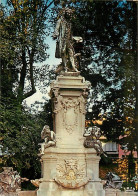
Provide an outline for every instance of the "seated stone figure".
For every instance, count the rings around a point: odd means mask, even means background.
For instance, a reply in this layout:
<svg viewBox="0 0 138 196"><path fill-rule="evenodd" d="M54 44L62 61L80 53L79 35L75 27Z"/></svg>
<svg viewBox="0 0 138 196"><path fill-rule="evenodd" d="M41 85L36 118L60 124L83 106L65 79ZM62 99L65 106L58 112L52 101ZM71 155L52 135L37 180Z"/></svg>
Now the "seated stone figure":
<svg viewBox="0 0 138 196"><path fill-rule="evenodd" d="M42 132L41 133L41 138L45 141L39 145L41 145L41 154L45 154L44 153L45 148L47 148L51 146L55 146L56 144L55 135L54 131L51 131L48 125L45 125L43 128Z"/></svg>
<svg viewBox="0 0 138 196"><path fill-rule="evenodd" d="M90 127L86 128L83 136L87 138L86 139L84 142L84 147L89 148L94 148L97 152L98 155L102 154L103 152L102 146L100 141L99 139L101 135L100 128L96 126L92 126L94 127Z"/></svg>

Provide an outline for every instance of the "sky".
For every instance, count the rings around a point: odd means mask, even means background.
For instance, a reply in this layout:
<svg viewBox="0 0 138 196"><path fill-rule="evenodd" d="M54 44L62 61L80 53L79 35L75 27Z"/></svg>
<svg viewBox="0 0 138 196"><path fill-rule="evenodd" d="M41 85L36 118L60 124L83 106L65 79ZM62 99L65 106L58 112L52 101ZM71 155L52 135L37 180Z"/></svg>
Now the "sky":
<svg viewBox="0 0 138 196"><path fill-rule="evenodd" d="M39 63L36 64L37 66L47 64L51 65L51 66L60 64L61 60L62 59L59 59L55 58L55 57L56 41L52 39L53 38L49 36L46 40L46 42L49 46L49 50L48 48L47 53L49 54L49 58L45 61L42 63L41 64ZM23 104L25 103L29 106L37 101L38 102L44 102L44 99L41 97L45 97L49 99L50 97L49 98L48 93L46 94L42 94L38 88L37 86L36 88L36 93L34 94L30 97L24 100ZM6 0L0 0L0 4L1 2L4 6L6 4ZM50 88L49 89L50 91Z"/></svg>
<svg viewBox="0 0 138 196"><path fill-rule="evenodd" d="M51 66L60 64L61 60L62 59L55 58L55 57L56 41L54 40L50 37L49 36L46 40L46 42L49 46L49 48L47 52L49 54L49 58L41 64L47 64L51 65ZM43 96L44 97L49 99L50 98L47 92L47 94L42 94L39 90L37 86L36 88L36 93L34 94L30 97L26 99L25 98L25 103L29 106L37 101L38 102L44 102ZM50 88L48 88L48 93L50 90ZM38 62L37 67L39 64Z"/></svg>

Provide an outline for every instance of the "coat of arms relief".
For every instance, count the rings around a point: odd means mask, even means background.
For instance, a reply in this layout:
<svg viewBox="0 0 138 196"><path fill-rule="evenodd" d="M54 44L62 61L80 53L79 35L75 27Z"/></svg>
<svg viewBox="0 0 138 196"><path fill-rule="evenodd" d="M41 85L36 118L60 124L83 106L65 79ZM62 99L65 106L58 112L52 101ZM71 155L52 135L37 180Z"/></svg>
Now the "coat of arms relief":
<svg viewBox="0 0 138 196"><path fill-rule="evenodd" d="M57 175L55 179L54 179L57 183L66 188L78 188L85 185L89 180L88 176L87 178L86 175L86 165L84 164L78 163L80 162L76 159L64 159L63 161L58 164L57 165Z"/></svg>

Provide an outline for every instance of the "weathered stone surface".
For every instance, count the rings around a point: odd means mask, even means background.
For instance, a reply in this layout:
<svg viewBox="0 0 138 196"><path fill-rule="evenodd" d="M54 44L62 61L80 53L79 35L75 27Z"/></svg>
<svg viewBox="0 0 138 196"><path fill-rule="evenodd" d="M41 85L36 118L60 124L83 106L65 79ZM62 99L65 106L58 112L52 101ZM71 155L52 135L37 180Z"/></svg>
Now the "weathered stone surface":
<svg viewBox="0 0 138 196"><path fill-rule="evenodd" d="M105 192L105 196L138 196L138 192L127 192L114 189L106 189Z"/></svg>
<svg viewBox="0 0 138 196"><path fill-rule="evenodd" d="M83 77L79 76L72 76L71 74L62 76L58 76L56 80L51 85L51 96L53 104L53 117L54 131L56 135L56 146L50 146L49 148L45 148L44 153L45 154L41 154L42 178L35 181L39 184L39 188L37 192L37 196L91 196L104 196L105 194L101 180L99 178L99 162L100 158L94 148L85 148L84 143L85 137L83 136L85 128L85 113L86 99L88 94L89 84Z"/></svg>
<svg viewBox="0 0 138 196"><path fill-rule="evenodd" d="M9 193L4 193L0 194L0 196L18 196L18 194L16 193L11 193L13 192Z"/></svg>
<svg viewBox="0 0 138 196"><path fill-rule="evenodd" d="M37 196L37 192L35 191L19 191L18 194L18 196Z"/></svg>
<svg viewBox="0 0 138 196"><path fill-rule="evenodd" d="M7 195L5 194L14 195L12 196L16 195L16 190L19 189L20 189L21 183L21 178L17 171L14 171L12 167L3 167L3 172L0 173L0 195Z"/></svg>
<svg viewBox="0 0 138 196"><path fill-rule="evenodd" d="M120 196L118 195L122 196L120 195L121 191L119 190L117 190L108 188L108 189L105 190L105 195L108 196ZM124 192L123 191L123 193L124 193Z"/></svg>

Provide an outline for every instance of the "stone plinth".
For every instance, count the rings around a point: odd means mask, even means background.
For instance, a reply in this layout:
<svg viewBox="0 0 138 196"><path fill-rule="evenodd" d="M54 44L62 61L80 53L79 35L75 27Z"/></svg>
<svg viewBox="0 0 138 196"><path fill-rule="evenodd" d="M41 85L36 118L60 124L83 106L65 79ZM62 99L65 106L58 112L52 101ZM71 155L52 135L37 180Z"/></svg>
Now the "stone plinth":
<svg viewBox="0 0 138 196"><path fill-rule="evenodd" d="M121 193L121 191L116 189L108 188L109 189L105 189L105 193L107 193L104 195L109 196L119 196L119 193Z"/></svg>
<svg viewBox="0 0 138 196"><path fill-rule="evenodd" d="M56 135L56 146L60 148L82 148L84 139L83 137L85 122L85 107L86 97L88 89L88 83L84 81L83 77L77 76L79 77L63 76L59 76L56 81L51 84L51 94L53 101L54 123L54 127Z"/></svg>
<svg viewBox="0 0 138 196"><path fill-rule="evenodd" d="M85 128L85 110L87 94L88 94L89 83L85 81L83 77L79 76L74 76L69 75L65 76L59 76L56 81L51 84L51 95L53 106L53 115L54 131L56 134L56 147L50 147L45 149L44 153L41 157L42 173L42 177L39 181L39 189L37 192L37 196L105 196L101 180L99 178L99 162L100 158L96 153L95 149L91 148L85 148L83 144L85 138L83 136Z"/></svg>

